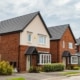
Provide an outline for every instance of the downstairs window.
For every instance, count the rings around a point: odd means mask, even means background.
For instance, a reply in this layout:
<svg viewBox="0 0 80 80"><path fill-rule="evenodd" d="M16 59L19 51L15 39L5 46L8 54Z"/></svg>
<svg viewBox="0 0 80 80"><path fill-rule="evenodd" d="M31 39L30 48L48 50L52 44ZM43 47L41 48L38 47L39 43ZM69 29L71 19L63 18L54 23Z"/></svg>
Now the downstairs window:
<svg viewBox="0 0 80 80"><path fill-rule="evenodd" d="M71 56L71 64L78 64L78 56Z"/></svg>
<svg viewBox="0 0 80 80"><path fill-rule="evenodd" d="M51 54L39 54L39 64L42 65L51 63Z"/></svg>

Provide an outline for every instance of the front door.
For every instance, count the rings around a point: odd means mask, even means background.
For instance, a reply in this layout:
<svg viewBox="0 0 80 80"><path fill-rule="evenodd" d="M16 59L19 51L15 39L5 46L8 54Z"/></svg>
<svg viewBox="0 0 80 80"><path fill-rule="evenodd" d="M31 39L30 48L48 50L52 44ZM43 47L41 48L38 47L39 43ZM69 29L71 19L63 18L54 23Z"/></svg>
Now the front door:
<svg viewBox="0 0 80 80"><path fill-rule="evenodd" d="M66 57L63 57L63 62L65 69L66 67Z"/></svg>
<svg viewBox="0 0 80 80"><path fill-rule="evenodd" d="M27 62L26 68L27 72L30 68L30 55L27 55L27 59L26 63Z"/></svg>

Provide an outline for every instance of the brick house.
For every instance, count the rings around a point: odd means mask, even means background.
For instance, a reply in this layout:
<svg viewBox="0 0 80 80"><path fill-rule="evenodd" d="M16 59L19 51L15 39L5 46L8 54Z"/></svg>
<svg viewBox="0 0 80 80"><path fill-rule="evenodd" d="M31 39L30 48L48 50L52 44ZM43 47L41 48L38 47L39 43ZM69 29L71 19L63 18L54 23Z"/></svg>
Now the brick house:
<svg viewBox="0 0 80 80"><path fill-rule="evenodd" d="M78 56L78 63L80 67L80 38L79 38L77 39L76 40L76 53Z"/></svg>
<svg viewBox="0 0 80 80"><path fill-rule="evenodd" d="M75 48L76 46L75 45L76 41L72 31L69 24L64 24L66 25L62 25L53 27L49 27L48 29L52 37L51 36L50 45L50 52L52 56L52 62L55 63L64 63L67 68L67 65L72 64L78 64L78 59L76 55L75 56L76 53Z"/></svg>
<svg viewBox="0 0 80 80"><path fill-rule="evenodd" d="M12 65L19 71L28 71L31 65L32 66L42 65L46 63L51 63L51 54L49 53L50 51L50 38L51 36L47 28L45 23L42 18L40 13L39 12L35 12L30 14L25 15L10 19L6 20L0 22L0 60L2 60L9 61L11 65Z"/></svg>
<svg viewBox="0 0 80 80"><path fill-rule="evenodd" d="M77 52L80 52L80 38L76 39L76 41L77 42L76 45Z"/></svg>

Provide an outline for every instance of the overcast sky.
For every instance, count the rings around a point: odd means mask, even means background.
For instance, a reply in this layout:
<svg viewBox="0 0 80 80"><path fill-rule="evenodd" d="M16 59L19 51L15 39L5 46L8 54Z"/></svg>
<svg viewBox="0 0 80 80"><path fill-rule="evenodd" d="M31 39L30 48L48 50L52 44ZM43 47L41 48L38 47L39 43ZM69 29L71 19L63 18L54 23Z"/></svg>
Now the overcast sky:
<svg viewBox="0 0 80 80"><path fill-rule="evenodd" d="M65 24L70 24L72 30L76 38L80 37L80 0L1 0L0 3L0 21L3 20L18 16L23 15L28 13L37 12L35 11L40 11L41 14L48 27L51 26L53 26Z"/></svg>

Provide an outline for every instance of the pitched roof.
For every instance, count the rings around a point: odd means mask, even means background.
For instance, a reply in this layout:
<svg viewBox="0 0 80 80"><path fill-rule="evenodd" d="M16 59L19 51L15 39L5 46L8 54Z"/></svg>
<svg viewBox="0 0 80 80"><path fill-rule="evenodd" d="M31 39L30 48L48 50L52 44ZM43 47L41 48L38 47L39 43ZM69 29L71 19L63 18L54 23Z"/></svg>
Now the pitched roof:
<svg viewBox="0 0 80 80"><path fill-rule="evenodd" d="M43 23L46 30L50 36L51 36L44 21L42 18L42 17L39 11L37 12L32 13L25 15L21 16L10 19L6 20L0 22L0 34L10 33L11 32L19 32L23 31L28 24L29 24L38 14L41 19Z"/></svg>
<svg viewBox="0 0 80 80"><path fill-rule="evenodd" d="M51 40L57 40L61 39L61 38L65 31L68 27L70 25L66 24L64 25L57 26L49 27L48 29L52 37Z"/></svg>
<svg viewBox="0 0 80 80"><path fill-rule="evenodd" d="M80 45L80 38L78 39L76 39L77 45Z"/></svg>
<svg viewBox="0 0 80 80"><path fill-rule="evenodd" d="M60 40L62 37L67 28L69 28L75 42L76 42L74 35L71 29L69 24L64 24L66 25L62 25L51 27L48 28L48 29L52 37L51 40Z"/></svg>

